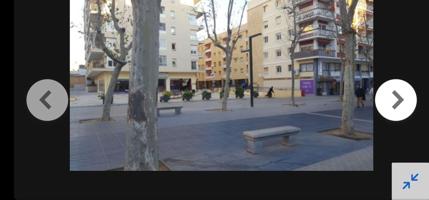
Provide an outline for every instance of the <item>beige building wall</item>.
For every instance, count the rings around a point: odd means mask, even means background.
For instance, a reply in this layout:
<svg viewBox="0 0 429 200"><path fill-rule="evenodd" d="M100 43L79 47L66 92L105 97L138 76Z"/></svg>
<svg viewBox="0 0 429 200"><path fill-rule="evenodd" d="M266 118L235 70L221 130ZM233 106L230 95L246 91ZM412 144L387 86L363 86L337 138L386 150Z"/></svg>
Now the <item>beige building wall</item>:
<svg viewBox="0 0 429 200"><path fill-rule="evenodd" d="M253 77L254 87L262 87L264 83L263 75L264 71L263 62L263 48L262 50L263 42L263 36L259 36L254 38L253 39L252 43L253 47ZM268 0L251 0L248 5L247 13L248 17L248 22L251 22L251 26L248 26L248 34L251 35L262 33L263 21L262 22L263 12L263 6L262 8L263 3L270 1Z"/></svg>
<svg viewBox="0 0 429 200"><path fill-rule="evenodd" d="M219 48L215 46L210 39L206 39L200 42L198 49L200 55L199 64L200 73L198 81L200 82L201 86L208 87L213 85L213 81L217 82L223 81L225 80L226 70L225 53ZM231 64L231 80L236 81L244 81L248 79L249 56L247 52L241 52L241 50L245 50L249 48L248 45L248 35L247 24L242 24L240 31L243 37L237 41L235 49L233 51L233 56ZM226 38L226 32L218 34L219 38ZM237 33L237 28L233 29L233 33ZM218 84L218 88L220 86L219 82Z"/></svg>
<svg viewBox="0 0 429 200"><path fill-rule="evenodd" d="M248 21L252 21L252 26L249 26L249 35L260 33L262 33L262 35L253 39L253 61L254 81L255 87L259 85L260 91L267 91L269 87L273 87L278 93L274 95L284 97L290 95L291 81L291 72L289 66L291 64L288 52L288 48L290 45L287 32L288 28L287 18L285 16L285 11L281 9L282 1L278 1L279 3L277 7L276 0L251 0L247 11L248 17ZM295 80L296 96L300 95L299 88L299 79ZM298 66L296 64L294 69L298 70ZM268 40L266 43L266 37ZM278 51L280 55L277 55Z"/></svg>
<svg viewBox="0 0 429 200"><path fill-rule="evenodd" d="M196 23L195 14L191 6L181 4L179 0L169 0L167 1L161 1L163 12L160 16L160 22L165 28L165 30L160 30L160 45L159 54L165 64L160 63L159 70L164 83L168 91L171 89L170 84L174 81L177 85L177 80L183 79L185 82L190 79L190 89L196 89L196 85L198 62L198 42L196 32L199 28ZM95 50L101 55L94 59L87 59L88 77L94 80L95 85L100 83L98 92L106 92L113 67L113 61L104 54L99 48L86 50L90 53ZM130 21L132 17L131 0L116 0L118 12L122 15L118 15L120 26L125 27L129 43L132 39L132 27ZM114 29L113 23L105 23L103 27L108 45L113 49L113 44L119 47L119 38ZM130 64L127 64L122 70L120 79L129 79L129 74ZM94 8L95 0L88 0L88 7ZM127 55L127 60L130 61L131 55L131 51L128 57ZM87 33L94 32L94 30L86 31ZM107 6L104 6L105 12L107 12ZM86 10L87 14L90 11Z"/></svg>

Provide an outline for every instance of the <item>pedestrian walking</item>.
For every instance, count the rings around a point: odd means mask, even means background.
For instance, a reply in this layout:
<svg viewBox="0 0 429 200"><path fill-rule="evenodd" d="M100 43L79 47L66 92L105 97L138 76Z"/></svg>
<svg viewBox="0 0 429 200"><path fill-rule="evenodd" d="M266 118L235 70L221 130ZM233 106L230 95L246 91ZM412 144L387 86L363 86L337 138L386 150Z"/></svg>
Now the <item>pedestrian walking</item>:
<svg viewBox="0 0 429 200"><path fill-rule="evenodd" d="M272 85L266 95L268 98L271 98L273 93L274 93L273 87Z"/></svg>
<svg viewBox="0 0 429 200"><path fill-rule="evenodd" d="M356 88L355 94L357 98L357 108L364 107L365 95L365 91L362 87L358 86L357 90Z"/></svg>

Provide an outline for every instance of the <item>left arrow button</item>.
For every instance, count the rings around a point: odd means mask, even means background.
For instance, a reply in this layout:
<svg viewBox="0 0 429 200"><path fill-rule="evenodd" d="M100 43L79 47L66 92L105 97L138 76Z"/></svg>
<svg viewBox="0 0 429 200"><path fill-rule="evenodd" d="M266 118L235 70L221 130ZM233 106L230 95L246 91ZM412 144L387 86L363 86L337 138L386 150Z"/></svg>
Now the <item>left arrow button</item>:
<svg viewBox="0 0 429 200"><path fill-rule="evenodd" d="M46 98L52 93L48 90L40 99L40 100L45 106L46 107L49 109L51 108L51 106L46 100Z"/></svg>
<svg viewBox="0 0 429 200"><path fill-rule="evenodd" d="M64 87L61 84L54 80L49 79L46 79L35 82L30 88L27 94L27 106L31 114L38 119L45 121L51 121L56 119L63 115L66 110L68 106L69 99L68 94Z"/></svg>

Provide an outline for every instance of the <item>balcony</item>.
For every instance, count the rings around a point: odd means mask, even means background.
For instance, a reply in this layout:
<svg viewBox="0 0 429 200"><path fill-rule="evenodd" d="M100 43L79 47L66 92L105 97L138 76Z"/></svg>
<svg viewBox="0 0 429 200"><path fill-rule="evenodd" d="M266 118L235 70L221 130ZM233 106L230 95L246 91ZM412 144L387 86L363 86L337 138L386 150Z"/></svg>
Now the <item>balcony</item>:
<svg viewBox="0 0 429 200"><path fill-rule="evenodd" d="M297 23L299 23L310 20L317 19L321 19L334 20L334 12L331 11L331 10L319 8L315 8L313 9L301 12L297 15L296 19Z"/></svg>
<svg viewBox="0 0 429 200"><path fill-rule="evenodd" d="M355 58L355 60L360 61L368 61L367 57L363 54L357 54Z"/></svg>
<svg viewBox="0 0 429 200"><path fill-rule="evenodd" d="M330 57L335 58L335 54L336 54L335 50L328 50L320 49L317 49L313 50L307 50L295 53L294 56L295 59L305 58L312 57Z"/></svg>
<svg viewBox="0 0 429 200"><path fill-rule="evenodd" d="M373 20L369 20L367 23L367 29L369 30L373 30Z"/></svg>
<svg viewBox="0 0 429 200"><path fill-rule="evenodd" d="M295 4L297 5L309 2L314 1L312 0L295 0Z"/></svg>
<svg viewBox="0 0 429 200"><path fill-rule="evenodd" d="M370 72L368 71L361 71L361 77L364 78L370 78Z"/></svg>
<svg viewBox="0 0 429 200"><path fill-rule="evenodd" d="M368 45L372 46L373 42L373 37L357 37L357 43L361 44Z"/></svg>
<svg viewBox="0 0 429 200"><path fill-rule="evenodd" d="M211 56L209 57L205 56L204 60L207 62L210 61L212 61L212 57Z"/></svg>
<svg viewBox="0 0 429 200"><path fill-rule="evenodd" d="M327 77L339 77L341 72L339 71L323 71L322 74L322 76L326 78Z"/></svg>
<svg viewBox="0 0 429 200"><path fill-rule="evenodd" d="M93 60L98 60L103 58L104 54L104 53L101 49L97 47L95 39L96 34L95 32L88 34L87 40L85 46L86 53L85 57L88 62L92 61Z"/></svg>
<svg viewBox="0 0 429 200"><path fill-rule="evenodd" d="M333 39L336 37L336 33L334 30L328 29L324 30L324 29L317 28L310 31L301 33L300 38L300 40L303 40L311 38L322 38Z"/></svg>
<svg viewBox="0 0 429 200"><path fill-rule="evenodd" d="M190 25L190 30L199 31L204 29L204 26L203 25L191 24Z"/></svg>

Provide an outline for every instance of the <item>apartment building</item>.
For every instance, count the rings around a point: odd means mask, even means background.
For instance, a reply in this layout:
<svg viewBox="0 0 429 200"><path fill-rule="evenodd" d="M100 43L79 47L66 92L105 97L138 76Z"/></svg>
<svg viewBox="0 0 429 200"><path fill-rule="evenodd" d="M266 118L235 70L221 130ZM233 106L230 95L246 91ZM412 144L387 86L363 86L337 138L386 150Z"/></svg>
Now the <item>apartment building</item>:
<svg viewBox="0 0 429 200"><path fill-rule="evenodd" d="M161 2L159 47L159 91L176 91L196 89L198 53L198 41L196 33L200 28L196 22L196 16L192 7L181 3L180 0L167 0ZM87 0L85 4L84 16L86 63L88 71L87 77L90 81L89 88L95 88L95 91L104 92L107 90L111 75L115 64L99 47L95 42L95 30L91 25L97 18L97 9L96 0ZM121 26L125 27L127 32L131 36L132 27L129 19L132 17L131 0L116 0L117 8L122 16L120 22ZM115 91L124 91L128 90L130 62L121 70ZM106 23L102 26L105 33L106 40L111 44L118 44L118 38L112 23ZM106 5L104 3L102 15L108 12ZM132 56L128 56L128 62Z"/></svg>
<svg viewBox="0 0 429 200"><path fill-rule="evenodd" d="M198 88L218 88L222 87L225 83L226 77L226 55L220 48L216 47L210 39L206 39L202 41L201 40L198 49L200 57L199 62L199 66L200 72L198 76ZM242 52L242 50L248 49L248 37L247 24L243 24L240 30L242 37L237 41L235 49L233 51L233 55L231 65L231 70L230 85L237 86L244 84L248 84L248 71L249 63L248 65L249 55L247 52ZM217 35L222 40L226 39L227 34L228 33L224 32ZM237 33L237 28L233 28L233 34Z"/></svg>
<svg viewBox="0 0 429 200"><path fill-rule="evenodd" d="M298 74L300 81L300 88L304 90L306 94L319 94L317 95L339 94L341 69L341 61L337 54L337 36L335 21L336 6L334 1L330 0L308 0L306 1L295 1L299 8L296 20L300 29L303 29L294 55L296 63L299 68Z"/></svg>
<svg viewBox="0 0 429 200"><path fill-rule="evenodd" d="M356 12L354 19L354 25L357 32L356 43L357 41L356 58L355 81L355 85L359 85L364 88L369 88L372 86L374 77L373 72L373 60L374 30L373 23L374 17L373 4L373 0L360 0L357 5Z"/></svg>
<svg viewBox="0 0 429 200"><path fill-rule="evenodd" d="M277 92L277 96L286 96L290 94L292 82L292 70L291 61L289 55L289 49L290 45L288 31L290 24L286 15L286 11L283 9L284 3L283 1L266 0L251 0L247 12L248 16L248 20L252 22L252 26L249 26L249 34L252 35L259 33L263 34L262 35L253 39L253 60L254 82L255 87L259 87L261 91L268 88L273 87ZM299 83L299 79L295 78L295 90L296 96L300 96Z"/></svg>
<svg viewBox="0 0 429 200"><path fill-rule="evenodd" d="M340 19L338 1L330 0L298 0L294 1L299 8L296 18L299 28L303 30L299 38L298 44L294 52L295 66L291 67L291 61L289 57L290 45L289 32L293 30L293 26L283 7L292 4L291 0L253 0L249 2L248 13L248 20L253 22L249 29L249 34L262 33L262 37L254 39L254 69L256 76L256 82L263 87L273 87L279 90L290 90L292 69L295 70L296 80L295 85L297 89L302 91L307 95L327 95L339 93L341 73L341 59L343 55L341 51L341 45L345 41L337 36L336 22ZM360 0L354 20L355 28L361 32L357 37L356 66L355 79L356 83L368 88L373 79L372 66L368 60L372 60L372 49L369 53L365 50L372 48L372 34L373 28L372 21L372 1L366 0Z"/></svg>

